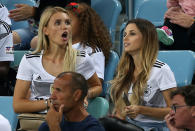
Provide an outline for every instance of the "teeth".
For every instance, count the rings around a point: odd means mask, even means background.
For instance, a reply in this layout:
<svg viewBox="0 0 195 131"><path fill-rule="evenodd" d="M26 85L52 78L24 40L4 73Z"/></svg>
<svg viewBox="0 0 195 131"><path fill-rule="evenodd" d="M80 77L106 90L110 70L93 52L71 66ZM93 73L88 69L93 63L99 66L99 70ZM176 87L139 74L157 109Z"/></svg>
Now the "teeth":
<svg viewBox="0 0 195 131"><path fill-rule="evenodd" d="M124 45L125 47L131 44L127 43L124 43Z"/></svg>

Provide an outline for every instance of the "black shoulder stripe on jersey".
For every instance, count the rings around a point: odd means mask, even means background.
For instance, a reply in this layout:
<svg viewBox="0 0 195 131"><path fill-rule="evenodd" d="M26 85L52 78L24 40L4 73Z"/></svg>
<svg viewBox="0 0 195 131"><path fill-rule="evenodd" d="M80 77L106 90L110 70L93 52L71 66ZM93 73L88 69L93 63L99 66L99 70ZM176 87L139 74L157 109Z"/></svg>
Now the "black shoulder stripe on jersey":
<svg viewBox="0 0 195 131"><path fill-rule="evenodd" d="M102 51L101 49L97 47L97 49L96 47L93 53L99 52L103 52Z"/></svg>
<svg viewBox="0 0 195 131"><path fill-rule="evenodd" d="M152 66L154 67L161 68L161 66L155 65Z"/></svg>
<svg viewBox="0 0 195 131"><path fill-rule="evenodd" d="M153 65L161 66L165 65L163 64L156 63Z"/></svg>
<svg viewBox="0 0 195 131"><path fill-rule="evenodd" d="M3 8L4 6L4 5L0 3L0 8Z"/></svg>
<svg viewBox="0 0 195 131"><path fill-rule="evenodd" d="M84 51L80 51L79 54L85 54L87 52Z"/></svg>
<svg viewBox="0 0 195 131"><path fill-rule="evenodd" d="M157 60L155 63L157 63L165 65L166 64L162 62Z"/></svg>
<svg viewBox="0 0 195 131"><path fill-rule="evenodd" d="M40 53L35 54L29 53L24 54L26 55L26 59L27 58L40 57Z"/></svg>
<svg viewBox="0 0 195 131"><path fill-rule="evenodd" d="M77 54L77 56L80 56L85 57L86 52L84 51L78 51Z"/></svg>
<svg viewBox="0 0 195 131"><path fill-rule="evenodd" d="M37 57L41 57L39 56L26 56L26 58L30 58Z"/></svg>
<svg viewBox="0 0 195 131"><path fill-rule="evenodd" d="M91 56L91 55L99 52L103 52L102 51L100 48L96 47L93 51L93 52L88 55Z"/></svg>
<svg viewBox="0 0 195 131"><path fill-rule="evenodd" d="M6 30L6 32L9 33L7 34L12 33L12 31L10 25L9 25L4 21L0 20L0 24L2 24Z"/></svg>
<svg viewBox="0 0 195 131"><path fill-rule="evenodd" d="M27 56L40 56L41 53L31 54L33 53L29 52L24 54Z"/></svg>

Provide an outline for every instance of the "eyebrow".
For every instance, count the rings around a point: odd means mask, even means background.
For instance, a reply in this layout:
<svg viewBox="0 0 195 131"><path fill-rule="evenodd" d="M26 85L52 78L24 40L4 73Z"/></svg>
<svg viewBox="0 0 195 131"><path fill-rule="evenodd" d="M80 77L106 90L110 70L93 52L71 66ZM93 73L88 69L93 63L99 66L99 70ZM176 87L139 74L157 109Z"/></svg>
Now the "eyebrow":
<svg viewBox="0 0 195 131"><path fill-rule="evenodd" d="M55 21L61 21L61 19L55 19Z"/></svg>
<svg viewBox="0 0 195 131"><path fill-rule="evenodd" d="M128 31L123 31L126 32L132 32L136 30L130 30Z"/></svg>
<svg viewBox="0 0 195 131"><path fill-rule="evenodd" d="M129 32L137 32L134 30L129 30Z"/></svg>

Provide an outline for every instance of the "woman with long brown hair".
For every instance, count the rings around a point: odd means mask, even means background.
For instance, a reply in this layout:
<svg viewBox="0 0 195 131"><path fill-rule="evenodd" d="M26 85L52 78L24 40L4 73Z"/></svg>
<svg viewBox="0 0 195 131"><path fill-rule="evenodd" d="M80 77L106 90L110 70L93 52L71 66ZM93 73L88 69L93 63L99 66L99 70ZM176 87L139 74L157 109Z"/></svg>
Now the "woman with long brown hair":
<svg viewBox="0 0 195 131"><path fill-rule="evenodd" d="M176 83L174 75L167 64L158 60L157 58L158 52L158 42L156 30L153 24L147 20L141 19L131 19L126 25L124 32L124 36L123 40L124 44L124 51L120 60L116 76L111 83L111 96L114 103L114 111L115 115L123 119L127 118L126 119L130 122L142 127L146 130L153 128L160 131L165 128L165 124L163 120L164 116L170 111L170 103L169 92L176 87ZM126 94L129 99L124 101L125 94ZM129 100L129 103L125 102Z"/></svg>

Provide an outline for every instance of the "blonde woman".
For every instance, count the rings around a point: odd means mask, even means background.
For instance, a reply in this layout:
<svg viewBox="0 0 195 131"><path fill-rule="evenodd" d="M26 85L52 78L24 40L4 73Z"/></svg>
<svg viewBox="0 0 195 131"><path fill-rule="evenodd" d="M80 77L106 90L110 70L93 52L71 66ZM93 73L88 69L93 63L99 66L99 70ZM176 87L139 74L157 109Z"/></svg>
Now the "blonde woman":
<svg viewBox="0 0 195 131"><path fill-rule="evenodd" d="M72 49L71 22L70 18L67 12L63 8L57 7L49 8L44 11L41 17L40 22L38 36L38 45L35 51L31 54L25 54L21 62L18 70L16 86L15 87L13 102L14 111L18 113L31 112L38 112L46 110L50 105L48 99L50 96L50 86L54 81L57 75L64 71L74 71L79 73L83 75L88 81L89 86L88 97L91 98L98 96L102 90L101 83L96 74L92 63L90 58L85 51L77 51ZM30 89L31 94L30 99L26 97Z"/></svg>
<svg viewBox="0 0 195 131"><path fill-rule="evenodd" d="M176 82L173 74L171 70L167 64L158 60L157 61L158 49L158 43L157 34L154 25L150 22L146 20L142 19L133 19L128 22L125 28L123 41L124 43L124 51L118 66L118 70L116 76L112 82L111 91L111 96L114 103L114 112L116 116L122 119L126 119L130 122L142 127L146 130L155 129L158 131L160 131L165 128L165 124L163 120L164 116L170 111L170 103L169 92L176 87ZM126 105L124 99L123 99L125 93L127 94L130 105Z"/></svg>

